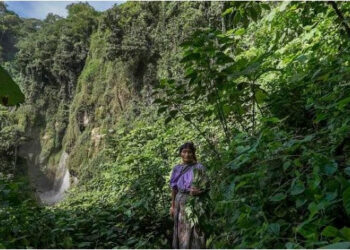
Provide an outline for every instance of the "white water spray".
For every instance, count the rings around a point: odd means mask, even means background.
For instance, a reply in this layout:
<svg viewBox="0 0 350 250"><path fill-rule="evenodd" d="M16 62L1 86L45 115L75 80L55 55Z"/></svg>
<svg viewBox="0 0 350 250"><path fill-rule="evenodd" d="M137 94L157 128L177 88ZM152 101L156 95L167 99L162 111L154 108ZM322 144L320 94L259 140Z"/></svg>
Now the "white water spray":
<svg viewBox="0 0 350 250"><path fill-rule="evenodd" d="M54 184L52 190L47 191L45 192L39 193L39 197L42 203L48 205L52 205L60 201L64 198L66 191L69 189L70 185L70 174L68 169L66 165L67 160L69 155L65 152L63 152L60 158L59 165L58 163L58 168L56 169L55 178Z"/></svg>

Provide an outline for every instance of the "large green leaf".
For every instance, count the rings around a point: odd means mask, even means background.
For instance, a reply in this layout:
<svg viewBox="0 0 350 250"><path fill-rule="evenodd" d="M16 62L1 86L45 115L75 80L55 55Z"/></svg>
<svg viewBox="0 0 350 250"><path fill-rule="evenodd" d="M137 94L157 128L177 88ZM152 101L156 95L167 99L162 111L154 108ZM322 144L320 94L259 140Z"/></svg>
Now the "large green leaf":
<svg viewBox="0 0 350 250"><path fill-rule="evenodd" d="M322 249L348 249L350 246L350 242L340 242L332 244L322 247Z"/></svg>
<svg viewBox="0 0 350 250"><path fill-rule="evenodd" d="M233 7L227 9L221 14L222 16L223 17L233 12Z"/></svg>
<svg viewBox="0 0 350 250"><path fill-rule="evenodd" d="M343 194L343 204L347 214L350 215L350 187L346 189Z"/></svg>
<svg viewBox="0 0 350 250"><path fill-rule="evenodd" d="M269 224L268 231L273 234L275 235L279 235L280 231L280 225L277 223L271 223L273 224Z"/></svg>
<svg viewBox="0 0 350 250"><path fill-rule="evenodd" d="M340 232L344 239L346 240L350 240L350 228L346 227L345 227L341 229Z"/></svg>
<svg viewBox="0 0 350 250"><path fill-rule="evenodd" d="M329 237L333 237L337 236L338 232L338 229L332 226L326 226L328 227L324 228L321 234L324 236Z"/></svg>
<svg viewBox="0 0 350 250"><path fill-rule="evenodd" d="M260 104L264 102L266 100L267 96L267 94L261 89L259 88L255 90L255 97L258 104Z"/></svg>
<svg viewBox="0 0 350 250"><path fill-rule="evenodd" d="M347 97L343 99L338 102L337 105L339 109L343 110L346 105L350 103L350 97Z"/></svg>
<svg viewBox="0 0 350 250"><path fill-rule="evenodd" d="M0 103L6 106L13 106L24 102L24 95L21 91L17 84L13 81L9 74L0 66Z"/></svg>
<svg viewBox="0 0 350 250"><path fill-rule="evenodd" d="M274 201L275 202L283 200L286 198L286 194L282 193L279 193L269 198L270 201Z"/></svg>
<svg viewBox="0 0 350 250"><path fill-rule="evenodd" d="M291 195L296 195L300 194L304 192L305 188L304 184L300 181L297 181L293 183L292 186L291 191Z"/></svg>

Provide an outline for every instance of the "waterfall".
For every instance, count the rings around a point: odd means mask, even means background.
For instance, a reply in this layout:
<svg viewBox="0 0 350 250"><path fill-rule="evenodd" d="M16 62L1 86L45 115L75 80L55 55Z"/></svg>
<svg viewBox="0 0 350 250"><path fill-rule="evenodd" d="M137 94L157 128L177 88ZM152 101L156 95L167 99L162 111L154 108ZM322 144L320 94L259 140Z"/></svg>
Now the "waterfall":
<svg viewBox="0 0 350 250"><path fill-rule="evenodd" d="M27 131L27 136L28 140L19 146L17 153L18 157L21 157L26 160L26 164L28 168L28 176L38 198L43 205L52 205L60 201L64 198L66 192L70 187L72 178L73 183L74 184L78 182L77 178L71 176L67 166L67 162L69 155L64 151L60 154L60 158L58 164L47 166L47 161L41 159L40 156L42 149L40 138L41 131L39 127L34 127ZM42 169L48 167L50 173L43 171Z"/></svg>
<svg viewBox="0 0 350 250"><path fill-rule="evenodd" d="M66 165L67 160L69 155L65 152L63 152L60 158L60 160L57 169L56 168L54 183L52 189L44 192L39 193L39 197L42 203L48 205L52 205L60 201L64 198L65 194L65 192L69 189L70 185L70 174L68 169Z"/></svg>

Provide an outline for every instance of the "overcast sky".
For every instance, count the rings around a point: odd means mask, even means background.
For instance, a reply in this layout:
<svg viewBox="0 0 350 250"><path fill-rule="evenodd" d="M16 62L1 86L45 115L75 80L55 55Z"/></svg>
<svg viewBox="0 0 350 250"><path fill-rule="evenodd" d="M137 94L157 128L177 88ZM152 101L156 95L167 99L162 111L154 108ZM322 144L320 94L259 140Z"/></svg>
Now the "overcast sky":
<svg viewBox="0 0 350 250"><path fill-rule="evenodd" d="M21 17L28 18L33 18L44 19L48 13L52 13L57 14L65 18L67 14L66 6L72 3L76 3L80 1L5 1L6 6L7 5L8 9L13 11ZM119 4L126 1L88 1L90 5L94 7L97 11L103 11L110 8L115 4Z"/></svg>

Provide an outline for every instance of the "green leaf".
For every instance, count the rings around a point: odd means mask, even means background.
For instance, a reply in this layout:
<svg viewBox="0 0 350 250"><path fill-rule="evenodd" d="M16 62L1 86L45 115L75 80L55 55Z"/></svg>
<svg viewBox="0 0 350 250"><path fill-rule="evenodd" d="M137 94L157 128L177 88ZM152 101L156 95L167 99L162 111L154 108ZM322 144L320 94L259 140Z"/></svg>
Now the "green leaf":
<svg viewBox="0 0 350 250"><path fill-rule="evenodd" d="M319 176L315 176L314 179L313 178L310 182L310 186L312 190L314 190L318 188L320 184L321 180Z"/></svg>
<svg viewBox="0 0 350 250"><path fill-rule="evenodd" d="M263 123L264 122L279 123L282 121L276 117L270 117L268 118L262 118Z"/></svg>
<svg viewBox="0 0 350 250"><path fill-rule="evenodd" d="M307 61L308 57L306 55L302 54L298 56L295 60L301 62L301 63L305 63Z"/></svg>
<svg viewBox="0 0 350 250"><path fill-rule="evenodd" d="M350 187L348 187L343 193L343 205L348 216L350 216Z"/></svg>
<svg viewBox="0 0 350 250"><path fill-rule="evenodd" d="M129 217L131 217L132 213L133 212L129 209L127 210L123 213Z"/></svg>
<svg viewBox="0 0 350 250"><path fill-rule="evenodd" d="M307 137L303 137L305 138L300 141L302 142L308 142L312 140L315 136L316 135L312 134L310 135L305 136Z"/></svg>
<svg viewBox="0 0 350 250"><path fill-rule="evenodd" d="M71 248L73 245L73 241L71 237L70 236L66 236L63 240L63 244L64 248Z"/></svg>
<svg viewBox="0 0 350 250"><path fill-rule="evenodd" d="M250 16L256 23L258 16L258 14L254 7L253 7L249 9Z"/></svg>
<svg viewBox="0 0 350 250"><path fill-rule="evenodd" d="M285 246L287 249L291 249L298 248L298 245L292 242L289 242L285 244Z"/></svg>
<svg viewBox="0 0 350 250"><path fill-rule="evenodd" d="M325 165L324 166L324 172L327 174L325 175L329 175L329 176L334 174L337 170L337 164L336 162L332 162L330 163L329 163Z"/></svg>
<svg viewBox="0 0 350 250"><path fill-rule="evenodd" d="M327 118L327 114L323 113L318 113L320 114L317 114L315 121L315 122L319 123L321 121L326 119Z"/></svg>
<svg viewBox="0 0 350 250"><path fill-rule="evenodd" d="M233 7L227 9L220 15L223 17L233 12Z"/></svg>
<svg viewBox="0 0 350 250"><path fill-rule="evenodd" d="M348 98L345 98L341 100L338 102L337 103L337 107L342 110L349 102L350 104L350 97L346 97Z"/></svg>
<svg viewBox="0 0 350 250"><path fill-rule="evenodd" d="M270 201L274 201L275 202L283 200L286 198L286 194L282 193L279 193L269 198Z"/></svg>
<svg viewBox="0 0 350 250"><path fill-rule="evenodd" d="M270 4L261 3L260 5L263 9L268 10L270 10L271 9L269 5Z"/></svg>
<svg viewBox="0 0 350 250"><path fill-rule="evenodd" d="M336 197L337 199L338 194L336 190L335 192L327 192L326 195L325 200L328 201L333 201Z"/></svg>
<svg viewBox="0 0 350 250"><path fill-rule="evenodd" d="M188 79L196 79L198 74L197 73L197 72L190 68L189 68L185 74L185 77Z"/></svg>
<svg viewBox="0 0 350 250"><path fill-rule="evenodd" d="M299 180L294 183L293 184L291 190L291 195L296 195L300 194L304 192L305 188L304 184L300 181Z"/></svg>
<svg viewBox="0 0 350 250"><path fill-rule="evenodd" d="M192 54L188 54L187 56L184 56L180 62L183 63L194 60L196 60L200 59L200 54L198 53L190 53Z"/></svg>
<svg viewBox="0 0 350 250"><path fill-rule="evenodd" d="M327 226L326 229L325 227L321 233L321 235L328 237L336 237L338 233L338 229L332 226Z"/></svg>
<svg viewBox="0 0 350 250"><path fill-rule="evenodd" d="M310 212L309 218L311 218L319 212L320 208L315 202L311 202L308 207L308 209Z"/></svg>
<svg viewBox="0 0 350 250"><path fill-rule="evenodd" d="M243 28L241 28L237 30L233 33L238 36L245 34L245 31L247 31Z"/></svg>
<svg viewBox="0 0 350 250"><path fill-rule="evenodd" d="M277 223L273 223L269 225L268 229L272 234L279 235L280 229L280 225Z"/></svg>
<svg viewBox="0 0 350 250"><path fill-rule="evenodd" d="M267 97L266 93L262 90L261 89L257 89L255 92L255 97L258 104L260 104L265 101Z"/></svg>
<svg viewBox="0 0 350 250"><path fill-rule="evenodd" d="M82 242L78 244L78 247L81 248L86 248L91 246L91 242Z"/></svg>
<svg viewBox="0 0 350 250"><path fill-rule="evenodd" d="M237 11L234 16L233 19L233 24L237 25L241 18L241 16L239 12Z"/></svg>
<svg viewBox="0 0 350 250"><path fill-rule="evenodd" d="M346 227L345 227L341 229L340 232L344 239L346 240L350 240L350 228Z"/></svg>
<svg viewBox="0 0 350 250"><path fill-rule="evenodd" d="M304 221L304 222L297 226L297 232L301 234L304 237L309 240L314 241L318 238L318 229L314 224L310 224L308 221Z"/></svg>
<svg viewBox="0 0 350 250"><path fill-rule="evenodd" d="M307 201L306 199L297 199L296 202L296 208L298 208L304 205Z"/></svg>
<svg viewBox="0 0 350 250"><path fill-rule="evenodd" d="M0 103L1 103L6 106L13 106L24 102L25 97L24 96L17 84L13 81L9 74L0 66Z"/></svg>
<svg viewBox="0 0 350 250"><path fill-rule="evenodd" d="M322 249L346 249L350 248L350 242L340 242L332 244L322 247Z"/></svg>

